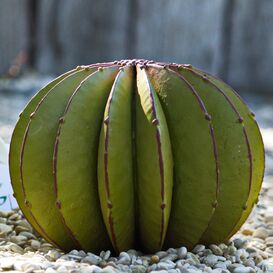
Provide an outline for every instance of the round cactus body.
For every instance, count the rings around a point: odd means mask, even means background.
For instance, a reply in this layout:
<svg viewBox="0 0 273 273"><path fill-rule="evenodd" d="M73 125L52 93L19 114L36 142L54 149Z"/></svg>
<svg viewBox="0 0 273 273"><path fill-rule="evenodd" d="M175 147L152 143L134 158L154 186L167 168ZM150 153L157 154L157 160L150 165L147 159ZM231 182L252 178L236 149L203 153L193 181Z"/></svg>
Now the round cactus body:
<svg viewBox="0 0 273 273"><path fill-rule="evenodd" d="M234 91L222 81L189 65L167 64L141 60L124 60L124 61L81 66L62 75L47 85L34 96L21 114L13 134L10 151L10 173L15 196L25 216L41 236L61 249L69 250L74 248L97 252L112 246L117 253L134 247L150 253L164 248L184 245L191 248L198 243L210 244L224 242L237 231L247 218L258 198L264 171L264 150L261 135L253 114Z"/></svg>

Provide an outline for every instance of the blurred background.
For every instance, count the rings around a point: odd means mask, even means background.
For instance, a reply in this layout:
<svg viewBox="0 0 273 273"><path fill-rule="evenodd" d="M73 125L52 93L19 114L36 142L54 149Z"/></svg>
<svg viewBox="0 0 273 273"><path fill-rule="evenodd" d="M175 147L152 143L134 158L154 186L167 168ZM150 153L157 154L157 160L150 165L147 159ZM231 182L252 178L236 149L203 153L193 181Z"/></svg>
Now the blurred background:
<svg viewBox="0 0 273 273"><path fill-rule="evenodd" d="M256 113L265 138L271 139L273 123L273 0L189 0L114 0L0 0L0 135L8 142L19 113L31 95L53 77L78 65L129 58L141 58L180 63L190 63L220 77L235 88Z"/></svg>

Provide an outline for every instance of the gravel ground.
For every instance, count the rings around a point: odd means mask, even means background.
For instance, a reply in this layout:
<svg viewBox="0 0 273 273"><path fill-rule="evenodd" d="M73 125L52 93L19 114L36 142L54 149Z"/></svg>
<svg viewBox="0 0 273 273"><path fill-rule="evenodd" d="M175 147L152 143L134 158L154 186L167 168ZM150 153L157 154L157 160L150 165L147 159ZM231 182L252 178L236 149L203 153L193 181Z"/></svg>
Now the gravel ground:
<svg viewBox="0 0 273 273"><path fill-rule="evenodd" d="M146 272L171 273L199 273L203 272L224 273L238 273L273 272L273 198L272 177L267 176L265 180L261 194L261 199L248 220L239 232L232 238L228 244L212 245L206 247L203 245L198 245L190 252L183 246L177 249L170 249L158 252L153 255L144 255L140 252L135 250L130 250L122 253L117 257L111 255L110 251L102 251L99 256L93 254L88 252L73 250L69 253L65 253L55 248L37 235L19 210L7 212L0 212L0 271L48 273L61 272L103 273L125 272L142 273Z"/></svg>
<svg viewBox="0 0 273 273"><path fill-rule="evenodd" d="M110 251L102 251L99 256L93 254L75 250L65 253L55 248L35 233L20 211L0 212L0 271L45 273L64 272L102 273L125 272L142 273L146 272L171 273L199 273L203 272L224 273L236 273L273 272L273 140L273 117L272 98L247 96L247 100L256 114L258 122L261 127L266 148L266 172L259 203L255 208L247 221L238 233L232 238L228 244L212 245L208 246L198 245L190 252L182 246L178 249L170 249L158 252L153 255L145 255L135 250L120 253L118 257L112 256ZM20 93L9 95L0 92L0 136L9 142L12 130L18 115L31 93L24 94Z"/></svg>

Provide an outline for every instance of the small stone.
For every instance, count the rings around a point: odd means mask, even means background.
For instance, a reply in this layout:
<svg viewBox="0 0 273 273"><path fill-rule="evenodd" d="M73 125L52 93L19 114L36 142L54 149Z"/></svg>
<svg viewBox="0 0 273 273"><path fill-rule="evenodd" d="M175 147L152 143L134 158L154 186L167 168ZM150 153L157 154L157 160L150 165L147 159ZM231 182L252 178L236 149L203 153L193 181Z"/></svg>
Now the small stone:
<svg viewBox="0 0 273 273"><path fill-rule="evenodd" d="M53 248L52 244L48 243L44 242L46 243L42 243L41 247L44 247Z"/></svg>
<svg viewBox="0 0 273 273"><path fill-rule="evenodd" d="M29 230L27 231L32 231L32 226L26 221L28 220L22 219L24 220L20 220L16 221L16 225L19 226L23 227L27 229Z"/></svg>
<svg viewBox="0 0 273 273"><path fill-rule="evenodd" d="M29 246L28 246L24 248L24 252L34 252L34 250Z"/></svg>
<svg viewBox="0 0 273 273"><path fill-rule="evenodd" d="M111 251L109 250L107 250L104 255L103 258L104 260L108 260L109 259L111 255Z"/></svg>
<svg viewBox="0 0 273 273"><path fill-rule="evenodd" d="M217 268L223 269L227 269L227 265L223 262L217 262L214 266L215 270Z"/></svg>
<svg viewBox="0 0 273 273"><path fill-rule="evenodd" d="M237 238L233 240L234 246L238 249L242 248L246 244L246 240L244 240L240 238Z"/></svg>
<svg viewBox="0 0 273 273"><path fill-rule="evenodd" d="M78 254L79 256L84 257L88 255L84 252L86 251L80 250L79 249Z"/></svg>
<svg viewBox="0 0 273 273"><path fill-rule="evenodd" d="M7 218L8 218L9 214L9 212L0 211L0 217Z"/></svg>
<svg viewBox="0 0 273 273"><path fill-rule="evenodd" d="M231 255L234 255L237 250L235 246L234 245L230 245L227 250L229 251L227 252Z"/></svg>
<svg viewBox="0 0 273 273"><path fill-rule="evenodd" d="M159 251L154 254L157 255L160 259L168 255L168 253L164 251Z"/></svg>
<svg viewBox="0 0 273 273"><path fill-rule="evenodd" d="M265 240L267 236L268 238L268 232L265 228L261 227L257 228L253 233L253 237L259 238L264 240L264 238Z"/></svg>
<svg viewBox="0 0 273 273"><path fill-rule="evenodd" d="M255 264L254 260L248 259L244 261L243 264L244 266L249 267L255 268Z"/></svg>
<svg viewBox="0 0 273 273"><path fill-rule="evenodd" d="M255 270L253 268L249 267L240 266L240 267L235 268L233 272L234 273L255 273Z"/></svg>
<svg viewBox="0 0 273 273"><path fill-rule="evenodd" d="M38 250L40 248L41 244L39 241L35 240L31 239L33 240L30 240L30 245L34 250Z"/></svg>
<svg viewBox="0 0 273 273"><path fill-rule="evenodd" d="M114 267L110 266L107 266L103 268L101 272L102 273L118 273L118 269L117 271Z"/></svg>
<svg viewBox="0 0 273 273"><path fill-rule="evenodd" d="M142 265L133 265L130 267L132 271L132 273L145 273L146 271L146 267Z"/></svg>
<svg viewBox="0 0 273 273"><path fill-rule="evenodd" d="M242 230L242 234L247 236L251 236L253 233L254 232L250 229L246 228Z"/></svg>
<svg viewBox="0 0 273 273"><path fill-rule="evenodd" d="M57 272L61 273L65 273L69 272L65 266L62 265L57 268Z"/></svg>
<svg viewBox="0 0 273 273"><path fill-rule="evenodd" d="M191 262L191 264L199 264L200 262L198 256L190 252L188 252L186 257L188 262L192 261Z"/></svg>
<svg viewBox="0 0 273 273"><path fill-rule="evenodd" d="M214 244L212 244L208 247L212 250L213 254L218 255L223 255L223 252L221 248Z"/></svg>
<svg viewBox="0 0 273 273"><path fill-rule="evenodd" d="M18 220L20 216L18 215L20 214L16 213L12 212L14 213L7 218L10 220Z"/></svg>
<svg viewBox="0 0 273 273"><path fill-rule="evenodd" d="M273 246L273 237L268 237L264 240L266 241L266 246L268 247Z"/></svg>
<svg viewBox="0 0 273 273"><path fill-rule="evenodd" d="M247 246L246 251L251 254L252 253L257 253L257 249L253 247L248 247Z"/></svg>
<svg viewBox="0 0 273 273"><path fill-rule="evenodd" d="M161 259L161 262L168 261L174 261L178 259L178 255L176 254L170 254Z"/></svg>
<svg viewBox="0 0 273 273"><path fill-rule="evenodd" d="M6 218L0 217L0 223L6 224L7 220Z"/></svg>
<svg viewBox="0 0 273 273"><path fill-rule="evenodd" d="M119 258L117 262L117 264L130 265L131 259L130 255L129 254L125 252L121 252L119 256Z"/></svg>
<svg viewBox="0 0 273 273"><path fill-rule="evenodd" d="M23 248L18 245L14 244L11 244L9 247L10 250L16 253L23 254L24 252Z"/></svg>
<svg viewBox="0 0 273 273"><path fill-rule="evenodd" d="M160 259L158 255L153 255L152 257L151 255L150 262L152 264L158 263Z"/></svg>
<svg viewBox="0 0 273 273"><path fill-rule="evenodd" d="M218 260L217 256L216 256L212 254L207 256L206 256L203 261L205 264L211 267L212 267L216 264Z"/></svg>
<svg viewBox="0 0 273 273"><path fill-rule="evenodd" d="M8 233L12 232L12 227L8 225L1 223L0 224L0 232L5 235L10 234Z"/></svg>
<svg viewBox="0 0 273 273"><path fill-rule="evenodd" d="M187 248L185 247L180 247L177 252L179 258L182 259L186 257L187 253Z"/></svg>
<svg viewBox="0 0 273 273"><path fill-rule="evenodd" d="M17 226L16 225L15 230L17 234L24 231L28 232L30 230L28 228L21 226Z"/></svg>
<svg viewBox="0 0 273 273"><path fill-rule="evenodd" d="M168 270L173 268L177 265L173 262L171 261L162 262L160 261L157 265L157 270Z"/></svg>
<svg viewBox="0 0 273 273"><path fill-rule="evenodd" d="M265 249L265 253L266 252L270 254L273 254L273 247L268 247Z"/></svg>
<svg viewBox="0 0 273 273"><path fill-rule="evenodd" d="M238 249L240 250L236 250L235 255L234 253L236 260L236 262L240 263L240 262L245 260L245 259L249 257L249 253L244 249Z"/></svg>
<svg viewBox="0 0 273 273"><path fill-rule="evenodd" d="M55 250L51 250L44 256L50 261L55 261L60 258L61 254L57 251Z"/></svg>
<svg viewBox="0 0 273 273"><path fill-rule="evenodd" d="M265 221L268 222L273 222L273 213L271 212L272 213L267 213L265 216Z"/></svg>
<svg viewBox="0 0 273 273"><path fill-rule="evenodd" d="M192 253L197 254L200 252L204 251L205 250L205 246L200 244L197 245L193 248Z"/></svg>
<svg viewBox="0 0 273 273"><path fill-rule="evenodd" d="M74 250L71 250L68 254L74 255L78 255L79 251L78 253L78 250L72 249Z"/></svg>
<svg viewBox="0 0 273 273"><path fill-rule="evenodd" d="M22 231L17 235L21 235L24 236L28 239L37 239L35 235L27 231Z"/></svg>
<svg viewBox="0 0 273 273"><path fill-rule="evenodd" d="M10 237L10 241L21 246L22 245L26 242L27 238L27 237L20 235L16 235L18 236L12 236Z"/></svg>
<svg viewBox="0 0 273 273"><path fill-rule="evenodd" d="M256 255L258 256L254 257L254 261L256 265L263 261L263 259L260 255Z"/></svg>
<svg viewBox="0 0 273 273"><path fill-rule="evenodd" d="M138 250L137 252L135 249L131 249L126 252L131 256L139 256Z"/></svg>
<svg viewBox="0 0 273 273"><path fill-rule="evenodd" d="M72 261L79 261L83 258L82 257L78 255L68 254L69 259Z"/></svg>
<svg viewBox="0 0 273 273"><path fill-rule="evenodd" d="M176 254L177 252L177 250L173 248L169 248L167 251L168 254Z"/></svg>
<svg viewBox="0 0 273 273"><path fill-rule="evenodd" d="M101 257L98 256L91 253L88 253L88 256L84 257L81 261L82 262L87 263L91 265L98 265L101 260L102 260Z"/></svg>

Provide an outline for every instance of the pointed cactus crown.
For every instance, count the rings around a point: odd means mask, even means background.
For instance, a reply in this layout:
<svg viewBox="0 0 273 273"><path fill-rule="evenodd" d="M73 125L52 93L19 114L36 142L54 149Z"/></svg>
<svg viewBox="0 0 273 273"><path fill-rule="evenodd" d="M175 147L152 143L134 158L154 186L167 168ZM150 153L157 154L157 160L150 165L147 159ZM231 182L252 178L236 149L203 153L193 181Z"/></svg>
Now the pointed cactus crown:
<svg viewBox="0 0 273 273"><path fill-rule="evenodd" d="M206 244L224 242L237 231L247 218L257 200L264 172L264 149L262 139L254 116L233 89L220 80L189 65L169 64L143 60L125 60L78 67L60 76L47 85L32 98L21 114L13 134L10 152L10 172L15 196L26 218L45 239L64 250L76 248L96 252L112 246L116 252L137 247L149 253L165 248L184 245L190 248L200 242Z"/></svg>

